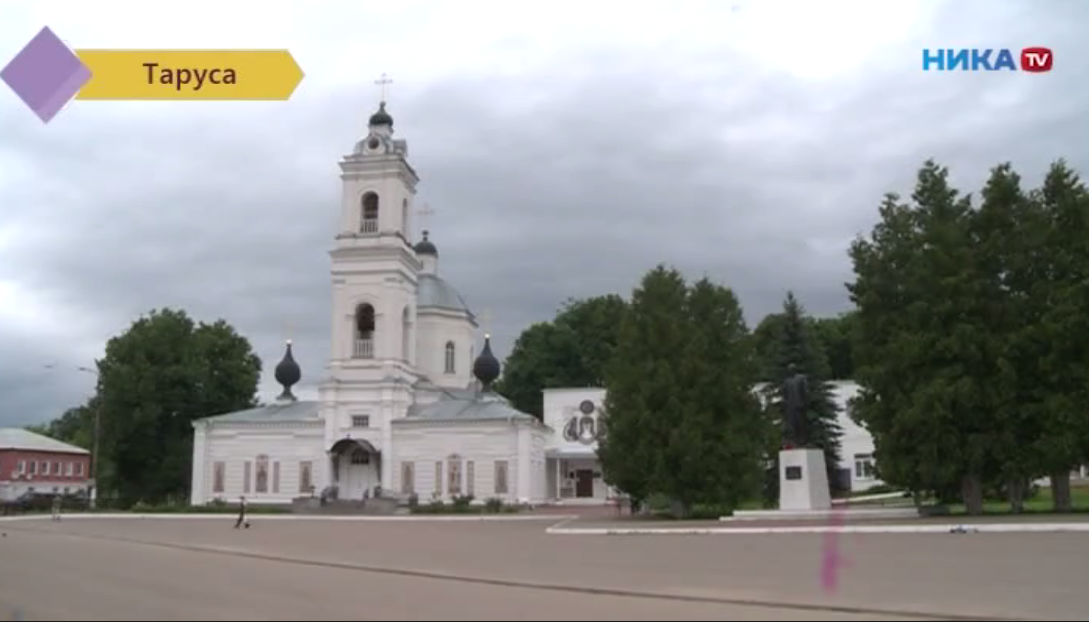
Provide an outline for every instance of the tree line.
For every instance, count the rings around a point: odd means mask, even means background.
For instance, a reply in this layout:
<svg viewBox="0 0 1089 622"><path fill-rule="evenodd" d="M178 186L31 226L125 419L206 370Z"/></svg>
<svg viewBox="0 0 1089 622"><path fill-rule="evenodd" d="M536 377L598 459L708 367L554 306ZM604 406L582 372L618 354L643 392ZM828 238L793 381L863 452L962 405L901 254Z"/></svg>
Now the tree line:
<svg viewBox="0 0 1089 622"><path fill-rule="evenodd" d="M855 375L863 389L854 412L874 436L878 468L882 479L944 499L962 498L971 513L981 513L984 496L991 490L1005 495L1015 511L1020 510L1029 481L1049 475L1056 509L1071 509L1070 472L1089 458L1089 332L1089 191L1062 160L1053 164L1039 188L1027 189L1009 163L994 167L977 200L951 186L947 169L930 160L920 170L910 200L889 193L879 208L880 219L868 236L858 238L849 249L855 280L847 286L856 309Z"/></svg>
<svg viewBox="0 0 1089 622"><path fill-rule="evenodd" d="M874 437L878 478L939 502L963 501L970 513L982 513L984 497L1002 496L1019 512L1032 481L1049 476L1056 510L1071 510L1070 472L1089 459L1089 342L1081 337L1089 333L1089 190L1063 160L1052 164L1040 188L1027 190L1009 163L994 167L977 201L951 186L947 169L929 160L920 168L910 201L889 193L878 208L878 222L848 248L854 279L846 285L853 308L838 317L813 319L790 294L781 313L769 315L748 332L731 289L704 280L688 286L677 271L661 266L647 274L628 300L614 294L567 302L552 321L533 324L518 337L499 386L519 409L541 416L541 389L564 386L600 386L608 389L608 438L600 449L604 469L614 485L637 497L656 492L671 495L682 507L697 499L730 504L754 490L776 447L777 389L790 359L818 381L811 408L830 467L838 461L838 430L828 379L855 379L862 389L850 412ZM763 380L765 404L760 425L750 388ZM771 499L776 481L765 481L764 492Z"/></svg>

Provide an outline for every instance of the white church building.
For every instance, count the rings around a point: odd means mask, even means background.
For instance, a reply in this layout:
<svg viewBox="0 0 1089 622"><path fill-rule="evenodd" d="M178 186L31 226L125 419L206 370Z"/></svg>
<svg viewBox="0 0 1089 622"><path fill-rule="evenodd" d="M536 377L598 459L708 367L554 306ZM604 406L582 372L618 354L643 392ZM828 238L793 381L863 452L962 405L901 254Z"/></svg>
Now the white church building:
<svg viewBox="0 0 1089 622"><path fill-rule="evenodd" d="M411 243L413 204L419 177L408 161L408 143L393 137L393 120L383 103L369 119L369 132L340 163L343 192L340 221L331 255L332 336L327 374L315 401L297 401L290 390L302 377L290 343L274 374L285 390L273 404L194 421L191 503L200 504L246 496L252 503L283 503L335 489L341 500L380 496L405 500L414 494L421 502L470 495L479 501L602 503L612 496L596 459L597 440L605 433L599 421L603 389L554 389L545 391L543 421L514 409L504 398L488 390L501 371L486 334L479 355L474 352L479 322L455 288L439 275L439 252L425 229L418 244ZM872 475L872 442L864 435L846 459L856 461L846 466L861 479Z"/></svg>

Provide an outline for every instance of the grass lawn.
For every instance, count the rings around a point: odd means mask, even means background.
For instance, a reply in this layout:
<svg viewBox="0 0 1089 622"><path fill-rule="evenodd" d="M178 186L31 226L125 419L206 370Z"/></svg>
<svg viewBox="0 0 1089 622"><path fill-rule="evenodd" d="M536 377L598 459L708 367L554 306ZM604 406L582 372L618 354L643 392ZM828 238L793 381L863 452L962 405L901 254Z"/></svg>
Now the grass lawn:
<svg viewBox="0 0 1089 622"><path fill-rule="evenodd" d="M1047 513L1053 511L1053 499L1050 487L1041 487L1039 493L1034 497L1025 501L1024 505L1026 513ZM1071 487L1072 506L1075 512L1089 512L1089 486L1083 486ZM999 499L997 500L985 500L984 505L984 512L990 514L1009 514L1009 501ZM955 514L965 514L965 506L962 504L950 505L951 512Z"/></svg>

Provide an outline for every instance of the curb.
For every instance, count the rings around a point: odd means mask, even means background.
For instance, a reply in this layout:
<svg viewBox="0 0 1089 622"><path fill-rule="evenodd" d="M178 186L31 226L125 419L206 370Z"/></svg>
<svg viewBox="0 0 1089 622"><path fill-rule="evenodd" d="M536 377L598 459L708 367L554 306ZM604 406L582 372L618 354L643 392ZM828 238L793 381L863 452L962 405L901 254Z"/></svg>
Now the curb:
<svg viewBox="0 0 1089 622"><path fill-rule="evenodd" d="M554 522L575 517L563 515L506 516L502 515L404 515L383 516L361 515L335 515L251 514L247 516L251 522L280 521L345 521L368 522L495 522L518 521L547 521ZM121 514L89 513L63 515L62 523L70 520L121 519L178 520L218 520L229 521L237 519L237 513L207 514L196 513L190 514L179 514L161 513L141 514L127 513ZM50 514L7 517L0 517L0 522L34 521L51 520Z"/></svg>
<svg viewBox="0 0 1089 622"><path fill-rule="evenodd" d="M577 528L553 527L546 529L546 533L553 535L753 535L842 533L851 534L938 534L961 533L1044 533L1089 532L1089 522L1079 523L1035 523L912 525L864 525L756 527L662 528Z"/></svg>

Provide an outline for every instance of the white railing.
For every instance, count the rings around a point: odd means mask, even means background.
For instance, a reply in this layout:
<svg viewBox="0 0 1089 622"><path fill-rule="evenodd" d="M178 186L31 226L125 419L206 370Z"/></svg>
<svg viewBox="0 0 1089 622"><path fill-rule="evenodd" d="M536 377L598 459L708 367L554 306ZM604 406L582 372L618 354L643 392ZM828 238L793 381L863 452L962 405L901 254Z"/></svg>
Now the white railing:
<svg viewBox="0 0 1089 622"><path fill-rule="evenodd" d="M353 358L368 359L374 358L374 343L373 339L357 339L354 341Z"/></svg>
<svg viewBox="0 0 1089 622"><path fill-rule="evenodd" d="M364 219L361 221L360 232L366 234L374 234L378 232L378 219Z"/></svg>

